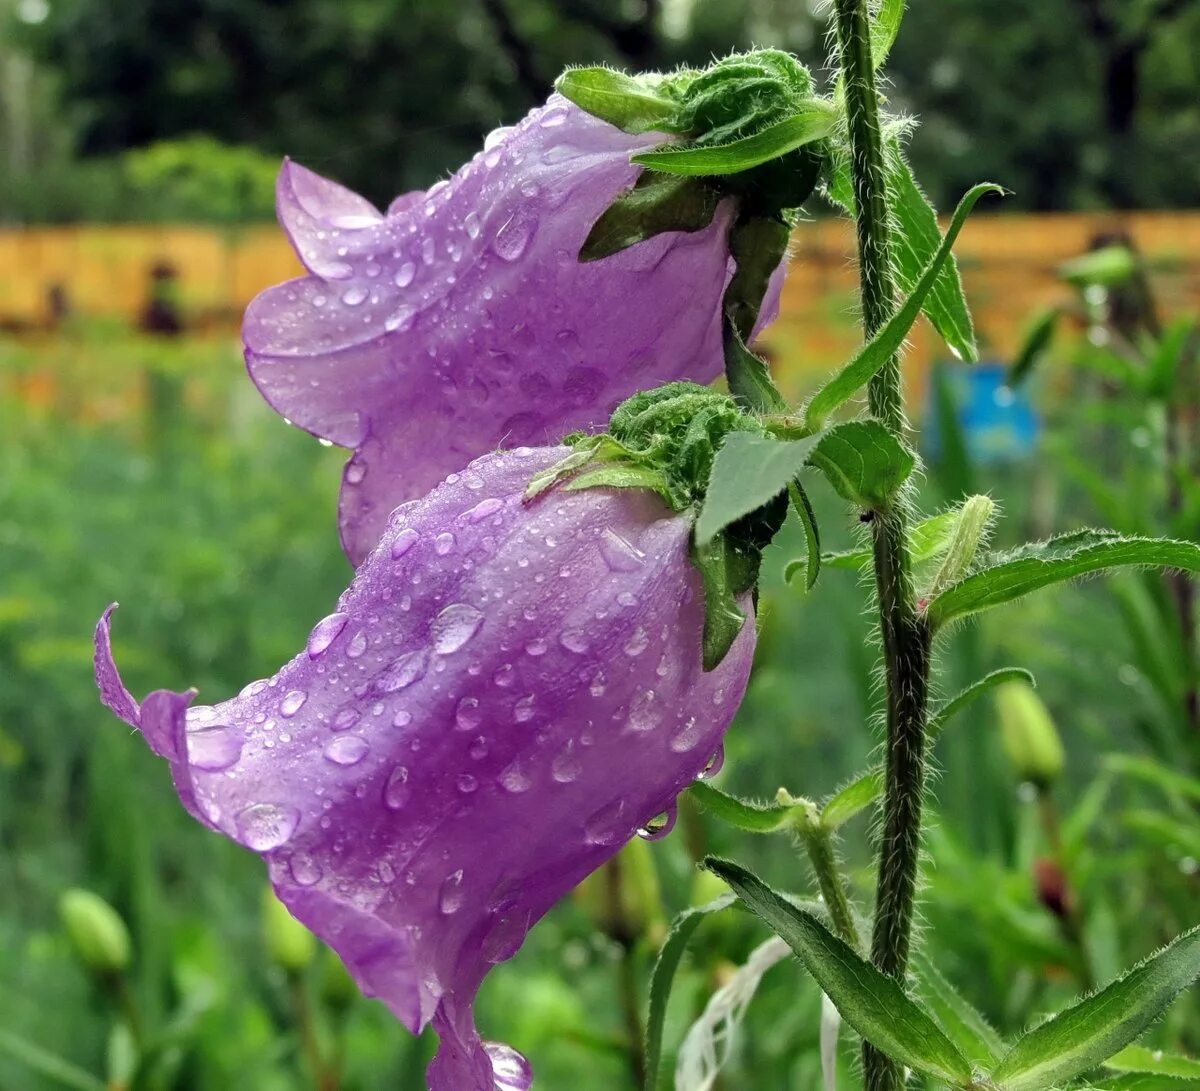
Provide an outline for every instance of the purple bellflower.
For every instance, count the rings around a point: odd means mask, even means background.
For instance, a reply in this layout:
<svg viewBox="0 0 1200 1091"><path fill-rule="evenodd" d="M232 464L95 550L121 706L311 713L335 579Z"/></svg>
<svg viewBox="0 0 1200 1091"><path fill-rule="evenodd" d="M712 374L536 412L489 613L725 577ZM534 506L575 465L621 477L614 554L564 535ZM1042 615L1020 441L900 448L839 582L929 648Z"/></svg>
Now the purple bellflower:
<svg viewBox="0 0 1200 1091"><path fill-rule="evenodd" d="M711 766L747 683L756 634L750 619L715 670L701 669L705 600L700 572L689 559L691 520L646 489L552 489L528 500L526 486L570 454L559 447L490 453L392 514L381 539L331 613L315 625L303 651L273 676L210 708L191 704L196 692L153 691L139 705L123 685L112 658L107 610L96 631L96 675L105 703L169 762L182 803L198 820L265 857L277 893L291 912L338 952L366 994L379 996L414 1033L432 1021L442 1041L428 1074L431 1091L525 1091L532 1077L524 1059L509 1047L480 1041L473 1020L473 1000L489 967L514 955L529 929L552 904L663 812L671 813L678 793Z"/></svg>
<svg viewBox="0 0 1200 1091"><path fill-rule="evenodd" d="M373 548L394 506L424 493L449 472L495 447L556 442L564 433L601 424L617 404L637 390L682 378L708 383L722 372L721 299L735 268L728 249L734 202L723 200L707 227L693 232L666 231L596 262L577 259L593 224L642 171L629 158L669 140L662 132L630 135L556 95L514 127L493 132L480 153L448 180L396 199L384 215L353 192L286 161L278 180L277 215L310 275L267 289L248 307L243 332L248 370L267 401L288 420L328 441L355 450L343 474L339 521L343 546L355 565ZM777 314L783 264L773 274L756 329Z"/></svg>

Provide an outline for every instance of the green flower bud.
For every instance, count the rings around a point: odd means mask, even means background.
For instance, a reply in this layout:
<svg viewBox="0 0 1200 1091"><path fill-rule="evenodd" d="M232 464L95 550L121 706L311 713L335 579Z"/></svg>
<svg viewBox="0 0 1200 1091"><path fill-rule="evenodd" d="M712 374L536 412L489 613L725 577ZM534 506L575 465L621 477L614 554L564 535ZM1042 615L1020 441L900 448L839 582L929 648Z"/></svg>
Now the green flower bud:
<svg viewBox="0 0 1200 1091"><path fill-rule="evenodd" d="M1058 732L1047 708L1031 687L1024 681L1011 681L998 686L995 692L1001 723L1004 746L1019 776L1044 788L1052 784L1062 773L1065 763L1065 754Z"/></svg>
<svg viewBox="0 0 1200 1091"><path fill-rule="evenodd" d="M289 972L301 972L312 962L317 950L317 941L310 931L292 916L271 889L266 888L263 898L263 928L268 950L272 960Z"/></svg>
<svg viewBox="0 0 1200 1091"><path fill-rule="evenodd" d="M131 955L131 941L126 925L115 909L102 898L88 890L76 888L64 892L59 901L59 914L70 942L81 962L92 972L103 975L119 974L129 966Z"/></svg>

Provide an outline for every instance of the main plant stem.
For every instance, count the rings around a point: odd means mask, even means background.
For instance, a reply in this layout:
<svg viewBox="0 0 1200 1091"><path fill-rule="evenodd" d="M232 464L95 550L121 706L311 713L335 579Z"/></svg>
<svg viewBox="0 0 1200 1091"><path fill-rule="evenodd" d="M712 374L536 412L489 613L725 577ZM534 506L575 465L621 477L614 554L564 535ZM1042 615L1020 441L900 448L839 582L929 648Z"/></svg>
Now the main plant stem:
<svg viewBox="0 0 1200 1091"><path fill-rule="evenodd" d="M886 777L871 958L880 971L903 980L909 955L921 834L930 644L930 632L916 605L907 546L907 511L902 498L885 511L875 513L872 522L874 563L887 693ZM870 42L870 24L866 0L836 0L836 22L851 147L862 305L866 337L872 336L892 315L896 300L884 158ZM899 356L895 357L873 378L867 394L872 414L897 433L905 428ZM866 1091L900 1091L904 1082L902 1067L876 1049L863 1046Z"/></svg>

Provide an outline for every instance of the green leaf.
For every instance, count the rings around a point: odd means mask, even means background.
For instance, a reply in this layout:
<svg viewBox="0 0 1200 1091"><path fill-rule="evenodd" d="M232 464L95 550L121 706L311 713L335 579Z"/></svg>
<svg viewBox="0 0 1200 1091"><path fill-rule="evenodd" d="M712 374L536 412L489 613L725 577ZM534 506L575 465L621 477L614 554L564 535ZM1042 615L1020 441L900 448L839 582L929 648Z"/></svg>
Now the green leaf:
<svg viewBox="0 0 1200 1091"><path fill-rule="evenodd" d="M1024 332L1021 343L1010 366L1006 381L1008 386L1016 388L1033 370L1047 353L1064 312L1062 307L1052 307L1044 310L1034 317Z"/></svg>
<svg viewBox="0 0 1200 1091"><path fill-rule="evenodd" d="M790 945L840 1013L843 1019L866 1040L901 1064L957 1086L969 1084L972 1074L969 1062L924 1009L912 1000L898 981L886 976L835 935L815 916L789 903L752 873L730 861L707 857L703 865L728 882L744 903Z"/></svg>
<svg viewBox="0 0 1200 1091"><path fill-rule="evenodd" d="M569 68L555 83L556 90L585 111L629 133L635 134L655 130L670 131L679 106L674 100L643 80L612 69L601 67Z"/></svg>
<svg viewBox="0 0 1200 1091"><path fill-rule="evenodd" d="M959 415L957 401L949 377L949 368L935 365L932 375L934 406L940 448L936 464L938 484L947 499L956 500L976 492L974 464L966 442L966 435Z"/></svg>
<svg viewBox="0 0 1200 1091"><path fill-rule="evenodd" d="M796 114L750 135L723 145L707 146L666 146L633 156L632 161L658 171L677 175L710 177L740 173L781 157L798 148L825 138L836 126L837 114L832 103L824 99L814 98L803 103Z"/></svg>
<svg viewBox="0 0 1200 1091"><path fill-rule="evenodd" d="M672 499L670 489L661 472L652 468L623 465L601 467L581 474L570 481L565 487L566 491L579 491L597 487L628 488L641 488L648 489L658 494L669 505Z"/></svg>
<svg viewBox="0 0 1200 1091"><path fill-rule="evenodd" d="M1200 1079L1200 1060L1190 1058L1136 1045L1130 1045L1104 1062L1104 1067L1117 1072L1131 1072L1155 1074L1193 1079Z"/></svg>
<svg viewBox="0 0 1200 1091"><path fill-rule="evenodd" d="M1128 1073L1110 1078L1097 1083L1090 1083L1085 1087L1078 1087L1075 1091L1196 1091L1200 1086L1200 1081L1183 1077L1146 1073Z"/></svg>
<svg viewBox="0 0 1200 1091"><path fill-rule="evenodd" d="M1060 1083L1093 1069L1128 1045L1158 1018L1176 996L1200 977L1200 925L1186 933L1118 979L1024 1035L1004 1057L991 1075L1007 1091L1036 1091Z"/></svg>
<svg viewBox="0 0 1200 1091"><path fill-rule="evenodd" d="M864 810L872 805L881 797L885 778L881 770L875 769L863 774L842 788L825 803L821 811L821 823L829 831L835 830Z"/></svg>
<svg viewBox="0 0 1200 1091"><path fill-rule="evenodd" d="M645 1036L645 1091L653 1091L657 1088L662 1049L662 1038L667 1006L676 971L689 941L697 928L707 917L730 907L734 902L733 894L724 894L705 905L686 909L675 917L657 959L650 978L648 1015Z"/></svg>
<svg viewBox="0 0 1200 1091"><path fill-rule="evenodd" d="M702 639L702 662L704 671L712 671L722 661L746 622L746 616L738 604L731 571L731 553L733 549L726 535L722 534L702 547L693 542L691 553L693 563L700 573L705 595L705 618Z"/></svg>
<svg viewBox="0 0 1200 1091"><path fill-rule="evenodd" d="M1027 669L1016 667L1007 667L995 670L969 684L953 697L941 704L930 717L927 730L928 738L931 744L940 734L950 719L956 715L992 688L1005 682L1020 680L1036 687L1035 677Z"/></svg>
<svg viewBox="0 0 1200 1091"><path fill-rule="evenodd" d="M809 464L823 471L838 494L859 507L875 510L886 510L895 494L914 468L915 458L911 451L880 422L873 420L856 420L838 425L822 434L808 458Z"/></svg>
<svg viewBox="0 0 1200 1091"><path fill-rule="evenodd" d="M1137 779L1156 787L1169 796L1178 795L1200 803L1200 779L1167 768L1156 761L1124 754L1109 754L1101 762L1105 768L1122 776Z"/></svg>
<svg viewBox="0 0 1200 1091"><path fill-rule="evenodd" d="M807 805L803 802L760 804L743 800L723 792L704 781L696 781L687 788L693 800L705 811L729 825L750 833L773 833L793 825L805 816Z"/></svg>
<svg viewBox="0 0 1200 1091"><path fill-rule="evenodd" d="M664 232L696 232L711 224L719 199L717 191L702 179L682 178L644 171L634 186L620 195L601 215L592 228L579 253L579 260L584 263L605 258Z"/></svg>
<svg viewBox="0 0 1200 1091"><path fill-rule="evenodd" d="M753 433L737 431L730 433L717 453L710 476L705 497L695 528L695 539L698 546L705 547L726 527L772 500L786 489L799 472L817 442L817 437L794 441L780 441Z"/></svg>
<svg viewBox="0 0 1200 1091"><path fill-rule="evenodd" d="M1167 328L1149 360L1145 382L1148 395L1163 400L1172 401L1181 364L1186 355L1197 351L1196 337L1199 324L1197 318L1189 316L1175 321Z"/></svg>
<svg viewBox="0 0 1200 1091"><path fill-rule="evenodd" d="M807 548L806 571L806 588L811 591L818 577L822 561L819 532L816 516L806 492L798 479L792 481L788 488L793 507L799 516L804 530ZM785 579L790 579L790 575L785 574Z"/></svg>
<svg viewBox="0 0 1200 1091"><path fill-rule="evenodd" d="M32 1043L24 1037L0 1029L0 1053L6 1054L40 1076L61 1086L84 1091L105 1091L106 1084L100 1078L51 1052Z"/></svg>
<svg viewBox="0 0 1200 1091"><path fill-rule="evenodd" d="M766 361L748 349L743 340L730 319L726 318L723 324L724 361L726 378L732 394L751 409L759 412L780 411L786 408L786 403L775 384Z"/></svg>
<svg viewBox="0 0 1200 1091"><path fill-rule="evenodd" d="M904 13L906 0L882 0L877 13L871 21L870 30L870 37L873 67L877 70L884 64L896 39Z"/></svg>
<svg viewBox="0 0 1200 1091"><path fill-rule="evenodd" d="M1200 831L1194 821L1182 822L1158 810L1131 810L1122 816L1123 824L1141 838L1157 846L1195 858L1200 858Z"/></svg>
<svg viewBox="0 0 1200 1091"><path fill-rule="evenodd" d="M1041 588L1111 568L1131 566L1200 571L1200 547L1194 543L1154 538L1125 537L1109 532L1086 530L1058 536L1043 542L1031 543L1005 554L991 555L981 569L952 585L931 600L927 608L927 616L935 628L962 617L1013 601Z"/></svg>
<svg viewBox="0 0 1200 1091"><path fill-rule="evenodd" d="M1112 245L1091 251L1063 264L1059 269L1059 276L1076 286L1101 285L1107 287L1113 287L1126 283L1137 271L1137 260L1129 247L1122 245Z"/></svg>
<svg viewBox="0 0 1200 1091"><path fill-rule="evenodd" d="M982 183L973 187L960 201L945 235L920 274L910 293L892 317L859 352L856 356L829 380L808 403L805 414L806 424L811 432L819 431L832 413L862 389L901 347L951 256L952 247L977 200L986 193L1004 194L1003 187L990 183Z"/></svg>
<svg viewBox="0 0 1200 1091"><path fill-rule="evenodd" d="M968 1003L940 973L924 951L917 951L913 957L913 967L919 988L918 992L942 1027L966 1057L973 1063L985 1068L993 1067L1005 1048L1003 1041L983 1016Z"/></svg>
<svg viewBox="0 0 1200 1091"><path fill-rule="evenodd" d="M850 571L860 571L872 562L871 552L867 550L845 550L847 551L828 552L820 554L820 564L822 568L827 567ZM786 563L784 570L785 581L789 582L799 573L808 571L808 558L798 558Z"/></svg>

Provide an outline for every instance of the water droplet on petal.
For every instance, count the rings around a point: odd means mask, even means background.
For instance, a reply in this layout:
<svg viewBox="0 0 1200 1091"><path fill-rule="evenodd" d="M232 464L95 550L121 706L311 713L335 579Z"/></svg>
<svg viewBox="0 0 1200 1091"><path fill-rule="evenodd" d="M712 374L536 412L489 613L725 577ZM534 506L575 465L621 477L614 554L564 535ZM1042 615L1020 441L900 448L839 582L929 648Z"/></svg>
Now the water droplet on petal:
<svg viewBox="0 0 1200 1091"><path fill-rule="evenodd" d="M533 1081L532 1069L527 1060L515 1050L503 1043L485 1042L484 1047L492 1064L494 1084L494 1091L530 1091Z"/></svg>
<svg viewBox="0 0 1200 1091"><path fill-rule="evenodd" d="M335 764L347 766L356 764L364 758L369 750L369 744L362 738L352 735L342 735L333 739L326 747L324 753L325 758Z"/></svg>
<svg viewBox="0 0 1200 1091"><path fill-rule="evenodd" d="M242 698L250 698L256 696L267 688L268 683L266 679L260 679L249 683L240 691L238 696Z"/></svg>
<svg viewBox="0 0 1200 1091"><path fill-rule="evenodd" d="M406 554L415 544L419 538L419 533L411 528L406 528L398 533L391 545L390 554L393 559L398 559Z"/></svg>
<svg viewBox="0 0 1200 1091"><path fill-rule="evenodd" d="M288 866L293 879L300 887L309 887L316 884L323 876L322 868L314 859L304 853L296 853L290 858Z"/></svg>
<svg viewBox="0 0 1200 1091"><path fill-rule="evenodd" d="M601 536L599 546L604 561L613 572L632 572L641 567L645 559L645 554L624 538L611 529L606 528Z"/></svg>
<svg viewBox="0 0 1200 1091"><path fill-rule="evenodd" d="M349 643L346 649L346 654L347 658L354 659L359 657L366 651L367 645L367 637L365 631L360 630Z"/></svg>
<svg viewBox="0 0 1200 1091"><path fill-rule="evenodd" d="M554 758L551 765L551 775L556 782L565 784L570 783L577 779L582 769L581 763L575 752L575 743L572 739Z"/></svg>
<svg viewBox="0 0 1200 1091"><path fill-rule="evenodd" d="M447 606L438 614L433 623L432 632L434 650L440 654L451 654L461 649L476 635L484 619L482 612L469 604L459 603Z"/></svg>
<svg viewBox="0 0 1200 1091"><path fill-rule="evenodd" d="M427 236L422 240L421 247L421 257L424 264L428 266L433 264L435 257L435 244L432 237Z"/></svg>
<svg viewBox="0 0 1200 1091"><path fill-rule="evenodd" d="M505 768L499 775L499 783L507 791L514 794L520 794L531 788L532 780L528 772L518 759Z"/></svg>
<svg viewBox="0 0 1200 1091"><path fill-rule="evenodd" d="M585 837L589 843L599 845L613 845L626 840L632 831L626 813L626 802L621 798L597 811L585 822Z"/></svg>
<svg viewBox="0 0 1200 1091"><path fill-rule="evenodd" d="M409 770L403 766L396 766L389 776L384 789L384 803L389 809L396 810L401 809L407 802L411 794L411 790L408 783L409 777Z"/></svg>
<svg viewBox="0 0 1200 1091"><path fill-rule="evenodd" d="M307 700L307 692L298 689L291 691L285 695L280 704L280 713L283 717L288 718L292 717L297 713Z"/></svg>
<svg viewBox="0 0 1200 1091"><path fill-rule="evenodd" d="M476 738L471 744L468 750L468 754L472 760L481 760L488 755L489 749L487 739L481 735Z"/></svg>
<svg viewBox="0 0 1200 1091"><path fill-rule="evenodd" d="M408 687L423 677L428 667L428 652L423 649L401 655L393 661L375 683L376 690L381 693L390 693Z"/></svg>
<svg viewBox="0 0 1200 1091"><path fill-rule="evenodd" d="M503 502L497 498L488 498L473 507L467 514L470 523L475 524L503 509Z"/></svg>
<svg viewBox="0 0 1200 1091"><path fill-rule="evenodd" d="M462 887L464 874L461 868L446 877L441 886L439 894L439 907L441 912L446 915L450 915L456 912L462 907L465 897Z"/></svg>
<svg viewBox="0 0 1200 1091"><path fill-rule="evenodd" d="M477 238L480 232L480 219L477 212L471 210L464 219L464 227L468 235L472 239Z"/></svg>
<svg viewBox="0 0 1200 1091"><path fill-rule="evenodd" d="M460 774L457 779L456 784L458 791L464 794L469 794L475 792L478 787L478 782L477 778L470 774Z"/></svg>
<svg viewBox="0 0 1200 1091"><path fill-rule="evenodd" d="M543 638L536 638L528 642L525 646L525 650L527 654L533 657L539 657L545 654L548 649L548 644Z"/></svg>
<svg viewBox="0 0 1200 1091"><path fill-rule="evenodd" d="M636 657L643 653L649 645L649 638L644 628L639 626L624 646L624 651L627 656Z"/></svg>
<svg viewBox="0 0 1200 1091"><path fill-rule="evenodd" d="M721 770L724 764L725 758L725 753L723 744L719 744L717 748L710 757L704 768L699 774L697 779L702 780L710 779L716 776Z"/></svg>
<svg viewBox="0 0 1200 1091"><path fill-rule="evenodd" d="M348 615L340 612L335 612L322 619L313 628L309 636L307 644L307 653L310 658L315 659L325 652L346 626L348 619Z"/></svg>
<svg viewBox="0 0 1200 1091"><path fill-rule="evenodd" d="M514 706L514 721L519 723L528 721L533 718L534 714L535 696L531 694L518 700Z"/></svg>
<svg viewBox="0 0 1200 1091"><path fill-rule="evenodd" d="M659 840L667 836L675 826L677 815L676 806L673 802L668 809L653 818L637 830L638 836L649 841Z"/></svg>
<svg viewBox="0 0 1200 1091"><path fill-rule="evenodd" d="M286 843L295 831L300 819L299 813L295 808L267 803L257 803L244 809L234 818L240 841L255 852L268 852Z"/></svg>
<svg viewBox="0 0 1200 1091"><path fill-rule="evenodd" d="M434 545L435 551L439 556L444 556L453 551L456 545L456 538L454 534L450 532L443 532L436 537Z"/></svg>
<svg viewBox="0 0 1200 1091"><path fill-rule="evenodd" d="M412 720L412 716L410 712L404 709L398 710L393 718L392 723L394 727L401 728L407 726Z"/></svg>
<svg viewBox="0 0 1200 1091"><path fill-rule="evenodd" d="M366 289L358 286L356 286L347 290L342 297L342 302L346 305L351 307L360 305L366 299L368 294Z"/></svg>
<svg viewBox="0 0 1200 1091"><path fill-rule="evenodd" d="M397 287L403 288L412 283L416 272L416 267L414 263L410 261L405 261L398 269L394 276L394 282Z"/></svg>
<svg viewBox="0 0 1200 1091"><path fill-rule="evenodd" d="M344 480L351 485L356 485L361 483L365 478L367 471L366 462L357 455L347 462L344 472Z"/></svg>
<svg viewBox="0 0 1200 1091"><path fill-rule="evenodd" d="M694 717L690 717L673 733L669 743L670 749L676 753L684 753L694 748L699 742L705 732L705 727Z"/></svg>
<svg viewBox="0 0 1200 1091"><path fill-rule="evenodd" d="M583 654L587 652L590 646L586 634L580 629L567 629L562 632L559 639L564 648L576 654Z"/></svg>
<svg viewBox="0 0 1200 1091"><path fill-rule="evenodd" d="M189 764L197 769L209 772L217 772L233 766L240 759L244 740L239 730L231 726L219 724L199 727L187 732L187 751Z"/></svg>
<svg viewBox="0 0 1200 1091"><path fill-rule="evenodd" d="M497 686L503 688L507 688L512 686L516 680L516 671L512 664L503 664L493 672L493 683Z"/></svg>
<svg viewBox="0 0 1200 1091"><path fill-rule="evenodd" d="M478 727L482 720L482 713L479 700L474 697L465 697L459 701L456 711L456 725L459 730L466 731L471 731Z"/></svg>
<svg viewBox="0 0 1200 1091"><path fill-rule="evenodd" d="M492 248L499 257L508 262L516 262L522 255L528 246L536 225L531 213L524 209L518 209L499 228L492 243Z"/></svg>
<svg viewBox="0 0 1200 1091"><path fill-rule="evenodd" d="M627 725L629 730L637 733L648 732L657 727L661 719L662 712L659 706L656 693L652 690L647 690L640 694L632 701Z"/></svg>

